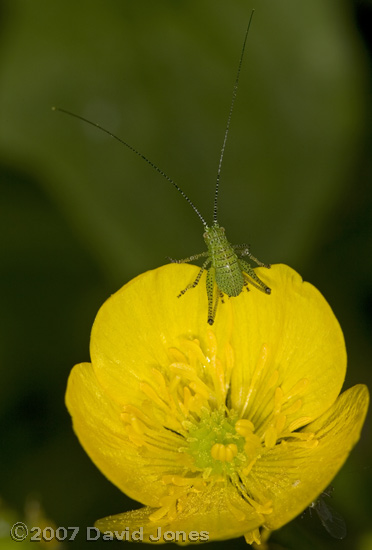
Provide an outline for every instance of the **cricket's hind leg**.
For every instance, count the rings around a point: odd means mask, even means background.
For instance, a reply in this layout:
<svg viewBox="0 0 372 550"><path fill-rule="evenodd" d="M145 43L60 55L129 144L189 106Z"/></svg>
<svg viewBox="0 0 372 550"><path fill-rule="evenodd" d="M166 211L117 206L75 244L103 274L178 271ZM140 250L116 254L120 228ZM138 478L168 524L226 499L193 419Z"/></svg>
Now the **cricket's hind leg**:
<svg viewBox="0 0 372 550"><path fill-rule="evenodd" d="M213 267L208 270L207 274L206 285L207 289L208 305L208 317L207 321L209 325L213 325L214 323L219 300L224 304L224 296L223 292L219 289L215 283L215 270ZM214 290L216 286L216 295L214 299Z"/></svg>
<svg viewBox="0 0 372 550"><path fill-rule="evenodd" d="M239 258L239 264L242 271L246 283L249 283L267 294L271 294L271 290L256 274L253 268L245 261Z"/></svg>

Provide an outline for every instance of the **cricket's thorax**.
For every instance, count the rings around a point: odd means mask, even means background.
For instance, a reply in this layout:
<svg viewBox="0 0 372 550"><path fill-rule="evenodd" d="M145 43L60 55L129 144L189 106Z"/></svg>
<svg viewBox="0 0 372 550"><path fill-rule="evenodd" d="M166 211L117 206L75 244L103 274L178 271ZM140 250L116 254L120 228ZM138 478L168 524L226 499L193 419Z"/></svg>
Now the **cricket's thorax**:
<svg viewBox="0 0 372 550"><path fill-rule="evenodd" d="M221 291L229 296L238 296L242 291L244 284L244 279L237 255L228 241L225 235L225 229L214 223L212 227L207 227L203 236L206 243L211 261L212 267L215 271L215 279L218 287Z"/></svg>

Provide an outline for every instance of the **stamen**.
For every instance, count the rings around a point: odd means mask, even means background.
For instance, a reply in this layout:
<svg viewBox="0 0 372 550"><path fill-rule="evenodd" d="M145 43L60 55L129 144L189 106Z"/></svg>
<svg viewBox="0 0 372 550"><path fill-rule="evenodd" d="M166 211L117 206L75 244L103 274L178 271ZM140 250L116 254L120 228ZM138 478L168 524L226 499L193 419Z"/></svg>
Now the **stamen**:
<svg viewBox="0 0 372 550"><path fill-rule="evenodd" d="M292 422L288 427L288 431L291 432L292 432L303 426L304 426L312 421L314 419L311 417L300 417Z"/></svg>
<svg viewBox="0 0 372 550"><path fill-rule="evenodd" d="M303 392L307 387L309 384L309 380L305 378L299 380L288 392L285 396L285 400L288 401L298 394Z"/></svg>
<svg viewBox="0 0 372 550"><path fill-rule="evenodd" d="M198 380L199 381L192 381L189 386L196 393L201 395L206 401L211 397L213 396L210 390L207 385Z"/></svg>
<svg viewBox="0 0 372 550"><path fill-rule="evenodd" d="M258 544L256 545L261 545L261 539L260 532L259 528L257 528L244 534L244 536L245 540L248 545L252 545L254 543Z"/></svg>
<svg viewBox="0 0 372 550"><path fill-rule="evenodd" d="M252 434L254 430L254 425L250 420L246 419L239 419L235 424L235 429L239 435L243 436L244 437L248 436Z"/></svg>
<svg viewBox="0 0 372 550"><path fill-rule="evenodd" d="M144 435L146 428L145 424L141 422L138 418L134 417L132 417L130 421L130 423L135 432L138 434Z"/></svg>
<svg viewBox="0 0 372 550"><path fill-rule="evenodd" d="M228 388L226 384L224 367L220 360L217 357L217 342L215 334L210 329L207 332L208 347L209 369L212 379L213 385L215 389L216 395L218 402L224 402Z"/></svg>
<svg viewBox="0 0 372 550"><path fill-rule="evenodd" d="M253 417L253 414L248 414L247 409L252 396L256 395L260 382L261 376L265 369L266 364L268 357L268 344L262 344L259 356L252 378L240 416L242 417L246 416Z"/></svg>
<svg viewBox="0 0 372 550"><path fill-rule="evenodd" d="M189 348L189 360L193 359L195 363L195 366L198 366L198 364L202 365L206 365L207 363L207 359L201 347L200 342L196 337L195 339L191 340L185 340L186 346L190 347ZM215 350L217 347L217 342L215 342ZM210 350L208 348L208 354Z"/></svg>
<svg viewBox="0 0 372 550"><path fill-rule="evenodd" d="M273 510L272 505L272 501L270 500L267 501L263 504L261 504L254 499L246 495L246 497L245 497L249 503L253 506L258 513L265 515L271 514Z"/></svg>
<svg viewBox="0 0 372 550"><path fill-rule="evenodd" d="M190 404L192 397L191 393L188 387L186 386L184 386L183 391L183 403L181 402L179 403L186 417L188 415L190 408Z"/></svg>
<svg viewBox="0 0 372 550"><path fill-rule="evenodd" d="M161 507L150 515L149 517L150 521L155 522L156 522L165 516L168 512L169 508L167 507Z"/></svg>
<svg viewBox="0 0 372 550"><path fill-rule="evenodd" d="M264 437L265 446L268 448L272 448L275 446L277 439L278 436L277 431L273 426L270 426L266 431Z"/></svg>
<svg viewBox="0 0 372 550"><path fill-rule="evenodd" d="M154 390L150 385L145 382L141 382L139 386L141 391L142 391L163 410L168 412L169 408L168 404L163 401Z"/></svg>
<svg viewBox="0 0 372 550"><path fill-rule="evenodd" d="M298 446L301 447L308 449L313 449L317 447L319 443L320 442L316 439L312 439L314 440L304 441L302 441L297 443Z"/></svg>
<svg viewBox="0 0 372 550"><path fill-rule="evenodd" d="M257 460L259 459L261 455L257 454L259 455L255 456L247 466L243 468L242 473L244 476L248 476L248 475L252 469ZM247 455L249 456L248 452Z"/></svg>
<svg viewBox="0 0 372 550"><path fill-rule="evenodd" d="M294 404L287 408L285 408L285 411L287 416L292 414L296 412L302 407L303 401L300 399L299 399L293 403Z"/></svg>
<svg viewBox="0 0 372 550"><path fill-rule="evenodd" d="M162 373L157 369L153 368L152 371L152 377L157 387L157 391L158 391L163 400L167 400L169 397L169 391L164 377Z"/></svg>
<svg viewBox="0 0 372 550"><path fill-rule="evenodd" d="M281 388L282 387L277 387L275 391L274 404L274 414L278 413L280 411L283 401L283 392Z"/></svg>
<svg viewBox="0 0 372 550"><path fill-rule="evenodd" d="M206 407L206 403L205 398L198 393L195 394L195 395L191 397L189 406L190 410L190 412L196 413L198 417L200 417L202 412Z"/></svg>
<svg viewBox="0 0 372 550"><path fill-rule="evenodd" d="M275 370L272 374L270 378L267 383L267 387L270 389L275 386L279 378L279 371L277 370Z"/></svg>
<svg viewBox="0 0 372 550"><path fill-rule="evenodd" d="M227 506L229 510L237 520L237 521L242 522L246 519L246 516L243 511L239 509L232 505L230 501L227 500Z"/></svg>
<svg viewBox="0 0 372 550"><path fill-rule="evenodd" d="M286 415L282 414L278 414L276 421L276 428L277 432L279 435L279 437L281 433L284 428L286 421Z"/></svg>
<svg viewBox="0 0 372 550"><path fill-rule="evenodd" d="M180 363L187 363L187 358L179 349L175 347L170 347L172 348L168 348L168 352L170 361L169 360L170 364L179 362Z"/></svg>

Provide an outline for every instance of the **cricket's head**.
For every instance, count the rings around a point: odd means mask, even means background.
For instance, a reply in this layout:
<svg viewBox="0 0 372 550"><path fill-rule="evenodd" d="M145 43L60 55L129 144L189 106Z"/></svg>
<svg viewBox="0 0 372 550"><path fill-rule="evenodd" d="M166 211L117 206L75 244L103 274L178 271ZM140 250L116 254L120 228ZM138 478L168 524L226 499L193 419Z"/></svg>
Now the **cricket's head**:
<svg viewBox="0 0 372 550"><path fill-rule="evenodd" d="M218 223L215 223L211 226L205 226L205 231L203 235L204 240L208 248L209 249L214 250L217 244L221 244L221 242L226 240L224 227L220 227Z"/></svg>

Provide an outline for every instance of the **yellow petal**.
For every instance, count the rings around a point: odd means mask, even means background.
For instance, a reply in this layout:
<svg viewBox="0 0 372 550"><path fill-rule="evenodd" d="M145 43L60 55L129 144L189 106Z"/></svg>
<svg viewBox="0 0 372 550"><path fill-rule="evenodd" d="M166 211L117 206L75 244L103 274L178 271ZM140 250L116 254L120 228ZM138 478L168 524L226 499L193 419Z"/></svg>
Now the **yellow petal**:
<svg viewBox="0 0 372 550"><path fill-rule="evenodd" d="M187 338L196 337L203 342L207 342L207 331L210 327L207 323L207 299L204 274L197 288L188 291L182 298L177 298L181 290L196 278L198 271L196 266L172 264L142 274L123 287L104 303L98 313L92 329L90 352L93 366L101 385L119 403L138 401L142 398L138 382L142 381L151 383L153 366L164 365L167 369L170 363L168 351L172 347L177 347L180 337ZM229 334L228 326L231 319L221 311L220 322L216 333L221 341L225 341Z"/></svg>
<svg viewBox="0 0 372 550"><path fill-rule="evenodd" d="M314 439L319 443L313 448L308 448L295 441L280 445L269 451L258 460L250 473L251 489L253 494L258 493L273 501L273 513L266 518L265 527L269 529L277 529L301 513L328 486L347 458L352 448L358 441L368 407L369 395L367 387L363 385L357 385L342 393L331 408L315 421L304 428L301 432L306 434L314 433Z"/></svg>
<svg viewBox="0 0 372 550"><path fill-rule="evenodd" d="M177 515L171 521L168 516L156 515L156 509L147 507L134 511L107 517L99 520L95 524L102 532L109 531L122 531L127 527L130 533L143 527L143 542L164 542L164 540L154 541L161 528L161 533L183 531L187 535L191 532L207 532L209 540L221 540L241 536L248 531L253 530L264 522L264 516L258 513L241 498L232 487L215 486L199 493L190 493L187 498L178 505Z"/></svg>
<svg viewBox="0 0 372 550"><path fill-rule="evenodd" d="M157 506L166 489L155 474L154 469L148 469L148 461L139 455L136 447L130 443L121 420L121 411L117 404L107 396L98 383L90 363L76 365L70 375L66 395L66 405L73 419L73 427L82 445L92 460L106 477L132 498L152 506Z"/></svg>
<svg viewBox="0 0 372 550"><path fill-rule="evenodd" d="M326 411L335 400L341 389L346 371L346 353L342 331L328 303L316 288L303 280L294 270L284 265L275 265L269 270L262 268L256 269L257 275L273 290L270 296L254 290L231 300L233 324L231 341L235 354L235 367L232 374L231 387L232 406L254 422L270 414L276 390L280 386L280 405L294 411L287 419L287 425L300 417L305 419L302 425Z"/></svg>

